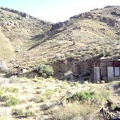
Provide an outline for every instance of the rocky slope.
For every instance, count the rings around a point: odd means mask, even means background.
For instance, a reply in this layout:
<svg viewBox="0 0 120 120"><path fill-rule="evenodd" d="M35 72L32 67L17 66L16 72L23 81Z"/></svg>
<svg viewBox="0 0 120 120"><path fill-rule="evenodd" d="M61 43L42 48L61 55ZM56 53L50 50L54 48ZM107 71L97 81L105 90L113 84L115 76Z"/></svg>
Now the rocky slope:
<svg viewBox="0 0 120 120"><path fill-rule="evenodd" d="M59 23L53 24L51 29L49 32L47 37L42 39L38 39L40 40L39 44L34 45L30 50L29 53L37 53L37 56L41 56L47 59L50 58L58 58L62 59L73 58L78 58L82 60L88 59L97 56L101 55L102 56L110 56L119 55L120 49L119 29L120 27L120 7L118 6L108 6L102 9L96 9L92 10L89 12L83 13L72 17L67 21ZM43 41L41 44L41 40Z"/></svg>
<svg viewBox="0 0 120 120"><path fill-rule="evenodd" d="M96 9L92 10L89 12L83 13L72 17L68 20L67 21L54 24L40 20L29 15L25 13L20 12L6 8L0 8L1 10L0 18L1 32L7 37L12 45L15 51L16 57L15 59L11 59L12 63L18 64L21 65L29 66L43 62L49 62L54 63L55 61L62 60L72 60L76 59L81 61L84 60L90 59L97 56L107 56L105 57L111 56L115 56L120 55L120 28L120 7L118 6L107 6L107 7L100 9Z"/></svg>
<svg viewBox="0 0 120 120"><path fill-rule="evenodd" d="M82 61L98 56L106 56L106 57L118 55L120 54L120 36L119 32L120 6L108 6L102 9L96 9L89 12L80 14L72 17L67 21L59 23L53 24L40 20L29 15L18 11L6 8L0 8L0 60L7 60L12 67L15 65L26 66L33 66L40 63L46 62L52 64L55 62L58 63L53 67L57 69L60 67L66 71L71 68L72 64L68 64L68 61L72 61L77 60ZM68 119L75 120L95 119L99 120L108 119L120 119L120 112L115 108L119 109L120 102L120 82L118 81L108 83L100 84L92 84L87 82L83 82L86 84L81 84L80 82L61 80L51 77L47 78L37 77L29 79L24 77L18 78L20 77L13 76L9 78L4 78L4 74L0 74L0 119L11 120L25 119L26 120L30 119L41 120L51 120L55 119L64 120ZM107 102L107 105L105 101L109 99L116 103L109 107Z"/></svg>
<svg viewBox="0 0 120 120"><path fill-rule="evenodd" d="M0 33L4 35L5 39L7 38L9 42L14 49L14 54L18 54L23 51L24 53L25 51L25 50L35 43L37 42L32 40L36 39L35 38L39 36L39 34L42 34L43 37L47 31L51 28L51 23L47 22L31 16L25 13L20 12L16 10L0 7ZM4 56L7 58L9 58L9 56ZM2 45L2 40L1 43Z"/></svg>

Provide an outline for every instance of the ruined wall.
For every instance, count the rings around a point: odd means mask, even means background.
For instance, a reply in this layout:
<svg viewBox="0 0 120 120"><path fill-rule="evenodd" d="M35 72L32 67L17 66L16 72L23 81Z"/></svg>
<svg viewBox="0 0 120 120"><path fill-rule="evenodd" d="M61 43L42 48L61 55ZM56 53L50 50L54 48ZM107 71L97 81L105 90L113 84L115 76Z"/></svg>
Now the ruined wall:
<svg viewBox="0 0 120 120"><path fill-rule="evenodd" d="M72 70L74 63L74 61L68 61L70 62L66 61L61 61L57 62L52 64L52 65L54 72L54 76L56 77L60 77L64 75L64 74L70 70Z"/></svg>
<svg viewBox="0 0 120 120"><path fill-rule="evenodd" d="M93 79L93 69L92 65L93 66L91 62L91 60L81 61L71 60L73 61L69 61L65 60L67 61L60 61L56 63L53 63L52 66L55 72L54 75L57 77L59 77L63 75L67 72L71 70L73 74L74 77L80 79L84 80L85 79L91 79L89 80Z"/></svg>

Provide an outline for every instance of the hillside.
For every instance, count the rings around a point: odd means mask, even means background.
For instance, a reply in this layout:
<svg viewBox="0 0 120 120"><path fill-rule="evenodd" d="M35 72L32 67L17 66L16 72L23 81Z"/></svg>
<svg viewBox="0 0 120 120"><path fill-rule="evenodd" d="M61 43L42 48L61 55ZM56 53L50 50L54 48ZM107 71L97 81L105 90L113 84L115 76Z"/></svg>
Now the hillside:
<svg viewBox="0 0 120 120"><path fill-rule="evenodd" d="M10 60L12 64L17 64L23 66L34 66L35 64L44 63L42 62L47 63L54 64L54 62L56 62L60 60L65 60L70 59L82 61L93 58L93 57L102 56L108 57L111 56L119 56L120 54L120 30L120 20L119 22L120 16L120 7L118 6L107 6L107 7L100 9L95 9L88 12L73 16L68 20L67 21L54 24L40 20L29 15L18 11L6 8L1 7L0 22L2 34L9 40L14 49L15 58Z"/></svg>
<svg viewBox="0 0 120 120"><path fill-rule="evenodd" d="M14 57L15 53L14 55L14 49L10 42L4 35L4 33L3 35L1 31L0 33L0 60L9 58Z"/></svg>
<svg viewBox="0 0 120 120"><path fill-rule="evenodd" d="M39 45L38 43L31 48L28 52L28 54L36 55L39 58L43 57L47 59L58 59L77 58L81 60L89 59L95 56L103 55L103 52L105 52L105 56L112 56L119 55L120 51L120 37L119 39L120 34L119 33L120 23L119 19L120 19L119 13L120 15L120 7L118 6L109 6L102 9L98 9L92 10L89 12L83 13L72 17L68 20L64 22L53 24L51 29L48 34L48 37L41 39L39 39Z"/></svg>
<svg viewBox="0 0 120 120"><path fill-rule="evenodd" d="M35 36L39 36L39 34L43 34L44 37L44 33L48 31L51 27L51 23L47 22L31 16L25 13L20 12L16 10L0 7L0 24L1 34L3 34L6 40L7 38L9 42L14 49L14 54L18 55L21 52L25 52L27 48L37 42L36 41L32 41L37 37ZM5 57L7 58L10 57L6 55Z"/></svg>
<svg viewBox="0 0 120 120"><path fill-rule="evenodd" d="M89 59L98 57L99 58L104 57L108 58L114 56L120 56L120 6L108 6L101 9L95 9L88 12L73 16L67 21L54 24L44 21L22 12L15 10L7 8L0 7L0 60L2 61L0 67L0 120L21 120L19 119L28 120L120 120L120 81L112 81L113 79L108 82L101 78L101 75L99 80L93 81L90 77L93 71L87 71L88 69L83 70L80 74L85 79L82 79L74 74L72 70L74 68L72 65L78 66L77 69L84 69L84 64L86 64L87 68L91 65L87 64L87 60L89 64ZM115 73L115 67L117 68L117 73L120 73L119 64L118 65L113 68L110 66L114 71L108 71L107 63L98 66L101 70L104 66L107 72L113 75L114 73L114 77L119 77ZM113 67L114 63L115 62L111 62ZM96 71L94 73L98 74ZM75 64L78 62L79 64ZM108 75L106 72L106 76Z"/></svg>

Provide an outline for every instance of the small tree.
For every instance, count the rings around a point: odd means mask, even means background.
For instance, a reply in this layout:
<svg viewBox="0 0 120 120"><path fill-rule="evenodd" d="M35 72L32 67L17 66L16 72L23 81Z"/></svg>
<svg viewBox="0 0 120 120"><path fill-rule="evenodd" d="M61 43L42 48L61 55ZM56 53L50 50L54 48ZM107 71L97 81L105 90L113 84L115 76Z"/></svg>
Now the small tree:
<svg viewBox="0 0 120 120"><path fill-rule="evenodd" d="M44 77L52 76L54 73L52 66L43 64L42 64L36 69L38 73Z"/></svg>

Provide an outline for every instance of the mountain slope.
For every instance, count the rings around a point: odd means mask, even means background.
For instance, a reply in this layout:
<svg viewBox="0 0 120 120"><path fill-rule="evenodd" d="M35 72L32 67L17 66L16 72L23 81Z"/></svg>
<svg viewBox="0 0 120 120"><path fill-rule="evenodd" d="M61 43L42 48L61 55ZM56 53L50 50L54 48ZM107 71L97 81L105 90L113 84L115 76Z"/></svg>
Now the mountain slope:
<svg viewBox="0 0 120 120"><path fill-rule="evenodd" d="M20 12L16 10L0 7L0 28L3 35L4 33L4 38L5 36L13 47L16 54L17 56L18 54L18 52L26 52L24 51L33 45L38 41L34 39L40 36L38 35L41 34L44 36L47 31L51 28L51 23L47 22L44 21L37 18L31 16L25 13Z"/></svg>
<svg viewBox="0 0 120 120"><path fill-rule="evenodd" d="M1 9L0 16L1 16L0 20L1 30L4 35L8 38L15 51L16 56L15 61L16 64L28 66L33 66L34 64L38 64L44 62L50 63L51 62L53 63L59 60L65 60L69 59L76 60L76 59L81 61L93 58L93 57L102 56L100 57L105 56L107 57L112 56L116 56L120 55L120 7L118 6L107 6L107 7L100 9L96 9L92 10L89 12L83 13L72 17L68 20L67 21L54 24L40 20L29 15L18 11L6 8L0 8Z"/></svg>
<svg viewBox="0 0 120 120"><path fill-rule="evenodd" d="M4 58L8 59L12 57L14 57L14 49L10 42L2 33L1 31L0 34L0 60L2 60Z"/></svg>
<svg viewBox="0 0 120 120"><path fill-rule="evenodd" d="M80 14L72 17L67 21L59 23L53 24L51 30L50 30L47 38L39 39L40 41L38 45L38 43L32 47L28 53L32 54L36 54L40 60L43 57L49 60L49 58L51 59L55 58L56 59L64 59L71 58L75 59L77 58L81 60L85 60L97 56L108 56L120 55L120 40L119 36L120 36L119 32L120 24L120 7L118 6L107 6L106 8L100 9L91 10L90 12Z"/></svg>

